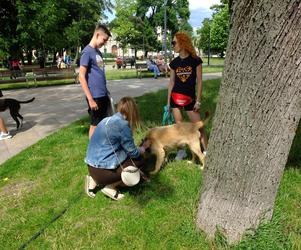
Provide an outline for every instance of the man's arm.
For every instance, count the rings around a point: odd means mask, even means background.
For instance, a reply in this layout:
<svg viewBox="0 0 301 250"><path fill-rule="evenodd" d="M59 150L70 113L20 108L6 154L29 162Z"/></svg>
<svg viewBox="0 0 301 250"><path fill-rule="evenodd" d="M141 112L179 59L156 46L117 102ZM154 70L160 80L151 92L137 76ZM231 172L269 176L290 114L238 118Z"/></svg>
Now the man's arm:
<svg viewBox="0 0 301 250"><path fill-rule="evenodd" d="M81 86L88 100L90 108L93 110L97 110L98 108L98 107L92 96L87 84L86 77L85 78L87 71L87 67L85 66L80 66L79 73L79 80L81 84Z"/></svg>

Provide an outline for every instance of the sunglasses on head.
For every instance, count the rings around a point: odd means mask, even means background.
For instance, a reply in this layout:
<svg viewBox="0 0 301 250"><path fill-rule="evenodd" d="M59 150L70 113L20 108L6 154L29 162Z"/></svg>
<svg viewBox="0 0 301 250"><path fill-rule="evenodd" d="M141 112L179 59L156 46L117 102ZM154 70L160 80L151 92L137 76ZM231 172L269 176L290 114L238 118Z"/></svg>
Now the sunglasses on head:
<svg viewBox="0 0 301 250"><path fill-rule="evenodd" d="M175 41L173 41L171 42L172 46L175 46L177 42Z"/></svg>

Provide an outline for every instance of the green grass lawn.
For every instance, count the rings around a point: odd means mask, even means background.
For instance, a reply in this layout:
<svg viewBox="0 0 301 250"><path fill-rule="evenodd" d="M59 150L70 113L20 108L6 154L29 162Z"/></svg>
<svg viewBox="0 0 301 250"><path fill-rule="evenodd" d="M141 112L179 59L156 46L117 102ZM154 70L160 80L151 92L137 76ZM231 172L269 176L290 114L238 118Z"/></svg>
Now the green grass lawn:
<svg viewBox="0 0 301 250"><path fill-rule="evenodd" d="M123 200L115 202L98 192L95 199L88 198L83 192L84 177L87 173L87 168L83 162L88 141L88 119L84 118L51 135L12 158L0 166L0 235L1 249L16 249L29 239L54 217L66 208L68 208L64 215L46 228L39 237L28 245L28 249L167 249L250 249L259 250L301 249L301 211L300 207L301 195L301 155L300 148L301 138L300 127L294 142L277 197L274 215L272 221L261 225L254 235L246 236L240 244L230 248L219 235L214 241L207 240L205 235L197 230L195 226L196 214L202 182L202 173L197 165L189 164L185 161L173 162L174 152L165 166L149 183L143 183L135 187L122 190L126 196ZM163 90L156 93L150 93L136 99L140 109L141 117L144 122L142 129L134 136L138 144L149 127L161 124L162 108L165 103L167 92ZM204 81L203 102L202 111L208 111L214 115L220 80ZM205 129L210 135L211 121Z"/></svg>

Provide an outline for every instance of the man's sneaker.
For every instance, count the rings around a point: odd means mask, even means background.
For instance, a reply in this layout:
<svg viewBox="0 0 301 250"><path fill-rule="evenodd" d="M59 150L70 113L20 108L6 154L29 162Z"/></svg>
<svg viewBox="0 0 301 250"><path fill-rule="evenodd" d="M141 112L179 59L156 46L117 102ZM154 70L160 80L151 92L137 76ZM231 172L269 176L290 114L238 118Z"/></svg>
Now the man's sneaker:
<svg viewBox="0 0 301 250"><path fill-rule="evenodd" d="M1 132L0 135L0 140L3 140L13 138L11 137L13 136L8 133Z"/></svg>
<svg viewBox="0 0 301 250"><path fill-rule="evenodd" d="M181 160L187 157L186 151L183 149L180 150L179 149L175 158L175 160Z"/></svg>
<svg viewBox="0 0 301 250"><path fill-rule="evenodd" d="M94 198L95 198L95 193L93 192L97 185L93 178L91 176L87 175L85 178L85 192L89 197Z"/></svg>

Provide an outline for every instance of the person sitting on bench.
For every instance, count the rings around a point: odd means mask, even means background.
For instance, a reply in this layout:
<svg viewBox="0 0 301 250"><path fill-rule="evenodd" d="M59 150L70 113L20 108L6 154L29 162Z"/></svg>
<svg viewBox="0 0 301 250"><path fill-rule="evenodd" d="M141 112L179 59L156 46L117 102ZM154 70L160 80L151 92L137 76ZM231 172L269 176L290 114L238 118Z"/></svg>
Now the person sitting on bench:
<svg viewBox="0 0 301 250"><path fill-rule="evenodd" d="M152 60L152 56L149 56L148 61L147 59L146 63L148 67L148 70L154 73L154 77L156 80L159 75L160 77L160 71L158 67L154 61Z"/></svg>

